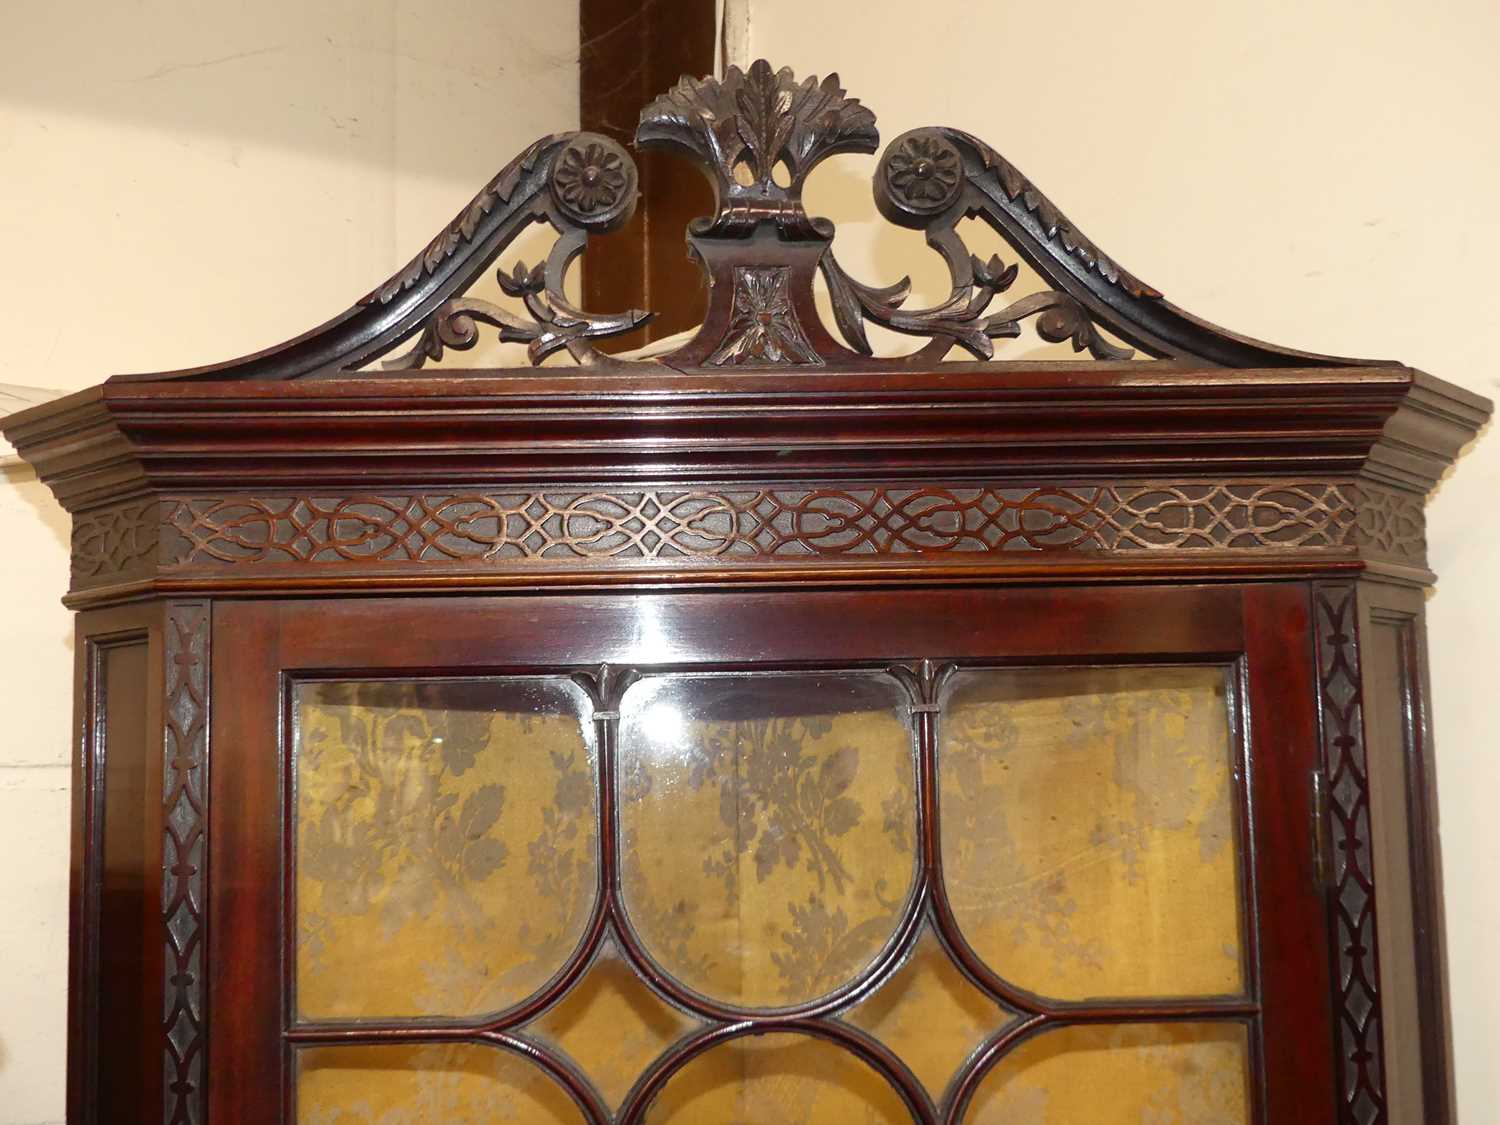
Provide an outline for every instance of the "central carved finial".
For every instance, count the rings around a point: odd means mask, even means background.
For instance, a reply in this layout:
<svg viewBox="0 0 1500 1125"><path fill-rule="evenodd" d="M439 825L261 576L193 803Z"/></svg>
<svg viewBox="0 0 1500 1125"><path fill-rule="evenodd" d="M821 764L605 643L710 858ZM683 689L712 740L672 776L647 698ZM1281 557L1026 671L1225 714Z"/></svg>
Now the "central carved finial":
<svg viewBox="0 0 1500 1125"><path fill-rule="evenodd" d="M762 58L745 71L731 66L723 79L686 77L643 110L636 138L638 147L674 147L694 157L716 187L716 214L694 224L694 235L746 234L762 221L772 221L792 235L812 235L815 229L801 207L801 189L810 171L825 158L842 152L875 153L879 142L874 114L855 99L847 98L836 74L797 82L789 68L776 71Z"/></svg>

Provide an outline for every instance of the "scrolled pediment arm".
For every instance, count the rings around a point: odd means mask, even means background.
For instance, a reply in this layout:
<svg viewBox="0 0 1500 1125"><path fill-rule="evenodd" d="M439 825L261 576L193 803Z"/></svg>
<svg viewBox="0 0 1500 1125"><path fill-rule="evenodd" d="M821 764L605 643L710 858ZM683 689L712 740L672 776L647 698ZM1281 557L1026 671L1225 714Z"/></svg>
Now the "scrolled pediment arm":
<svg viewBox="0 0 1500 1125"><path fill-rule="evenodd" d="M230 362L178 372L115 377L122 379L283 380L353 372L414 338L414 346L382 367L409 371L441 356L446 348L465 350L479 341L476 321L499 328L499 339L529 342L535 360L566 346L581 363L595 358L587 339L631 330L650 318L640 310L594 316L574 307L562 296L564 273L585 247L587 234L615 230L632 216L638 196L636 168L628 153L606 137L585 132L542 137L499 171L427 246L401 269L334 319L281 345ZM463 295L528 226L549 223L560 236L546 259L533 267L501 268L499 282L506 295L520 298L531 319Z"/></svg>
<svg viewBox="0 0 1500 1125"><path fill-rule="evenodd" d="M885 150L875 183L876 204L892 222L933 231L967 216L979 217L997 231L1042 278L1079 303L1089 318L1148 354L1160 358L1194 359L1225 367L1340 366L1367 365L1369 361L1312 353L1269 344L1223 329L1178 308L1107 255L1003 155L973 135L946 126L913 130L894 139ZM912 167L924 152L956 159L958 173L951 197L940 209L924 208L920 184L911 177Z"/></svg>

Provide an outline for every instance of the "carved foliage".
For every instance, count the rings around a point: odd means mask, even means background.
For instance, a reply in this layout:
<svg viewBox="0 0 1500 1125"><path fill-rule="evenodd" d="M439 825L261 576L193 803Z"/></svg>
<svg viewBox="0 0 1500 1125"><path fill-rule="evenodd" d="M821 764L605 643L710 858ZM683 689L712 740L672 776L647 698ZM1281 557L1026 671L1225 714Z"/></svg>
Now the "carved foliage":
<svg viewBox="0 0 1500 1125"><path fill-rule="evenodd" d="M1380 984L1377 944L1375 876L1371 846L1370 800L1364 737L1355 591L1353 585L1320 585L1314 595L1324 768L1330 799L1329 817L1333 850L1332 923L1336 965L1337 1036L1341 1058L1339 1112L1341 1125L1379 1125L1386 1120L1382 1054Z"/></svg>
<svg viewBox="0 0 1500 1125"><path fill-rule="evenodd" d="M722 78L686 78L645 107L635 137L638 147L670 147L698 162L716 186L715 213L688 224L692 251L709 274L710 305L701 335L675 352L635 361L693 369L721 347L737 292L733 271L792 268L786 283L807 335L806 363L850 363L862 369L918 369L941 360L957 345L980 359L993 358L993 340L1020 335L1022 322L1032 317L1041 338L1105 360L1129 359L1135 352L1103 334L1107 331L1151 356L1189 358L1235 367L1347 365L1358 362L1276 348L1217 329L1160 300L1160 293L1119 267L1004 157L974 137L952 128L924 127L896 138L875 170L875 201L888 219L923 231L953 275L950 297L928 309L903 309L911 285L865 286L848 277L832 257L833 224L807 215L801 199L805 179L819 162L836 153L873 153L879 144L874 114L842 89L837 75L802 80L760 59L744 71L732 66ZM384 367L406 371L477 344L481 324L497 327L501 341L525 342L533 364L564 348L578 364L623 364L594 350L592 339L630 332L650 316L642 310L597 315L572 306L563 298L565 272L591 235L616 229L629 218L637 198L637 170L628 152L602 134L578 133L542 138L509 164L404 268L344 313L307 334L238 361L149 379L287 379L353 372L406 344L406 351ZM987 222L1049 286L991 314L987 306L1016 278L1015 265L972 259L955 227L966 216ZM531 223L548 223L561 237L536 267L502 263L501 286L525 305L525 316L464 294ZM864 320L929 341L912 355L875 358L866 337ZM823 268L846 349L813 320L813 269Z"/></svg>
<svg viewBox="0 0 1500 1125"><path fill-rule="evenodd" d="M818 364L822 362L798 323L789 294L789 271L786 267L736 268L732 316L724 340L706 362L710 366L763 366L774 367Z"/></svg>
<svg viewBox="0 0 1500 1125"><path fill-rule="evenodd" d="M818 162L838 152L873 152L879 140L873 113L846 95L835 73L821 81L811 76L799 84L787 67L775 72L763 58L744 71L731 66L723 79L686 77L643 110L636 138L641 146L670 145L694 155L717 186L720 212L700 230L721 232L770 218L791 227L805 228L799 193L807 175ZM789 171L788 184L777 184L775 168L783 162Z"/></svg>
<svg viewBox="0 0 1500 1125"><path fill-rule="evenodd" d="M163 871L162 902L165 949L165 985L163 1005L165 1125L198 1125L205 1120L204 1092L206 1041L204 972L207 851L208 683L210 612L207 602L173 602L168 605L165 640L166 686L163 773Z"/></svg>
<svg viewBox="0 0 1500 1125"><path fill-rule="evenodd" d="M980 166L992 175L1007 200L1020 206L1034 218L1044 238L1057 246L1109 283L1140 299L1160 298L1160 292L1131 275L1106 255L1071 222L1044 194L1001 154L971 135L952 129L942 129L942 135L968 148Z"/></svg>
<svg viewBox="0 0 1500 1125"><path fill-rule="evenodd" d="M533 171L539 163L558 149L560 138L548 137L535 142L487 183L445 229L436 236L415 258L378 288L360 300L359 305L388 304L399 294L416 286L472 241L484 218L498 206L508 203L524 177Z"/></svg>
<svg viewBox="0 0 1500 1125"><path fill-rule="evenodd" d="M467 350L478 344L480 322L498 328L501 342L525 342L533 364L566 346L580 363L595 359L588 340L628 332L651 318L649 313L634 309L615 314L593 314L576 307L562 295L568 266L585 248L587 231L609 231L629 217L636 200L637 171L629 155L613 141L597 134L581 133L539 142L499 174L415 260L362 303L384 303L436 273L445 262L474 241L487 214L510 200L522 178L547 171L547 194L539 194L486 259L492 262L527 222L548 220L562 233L546 260L531 267L517 261L508 273L503 267L496 274L505 295L522 300L529 319L490 302L461 296L467 285L448 287L451 294L422 321L413 346L382 366L388 370L413 370L442 357L447 349Z"/></svg>

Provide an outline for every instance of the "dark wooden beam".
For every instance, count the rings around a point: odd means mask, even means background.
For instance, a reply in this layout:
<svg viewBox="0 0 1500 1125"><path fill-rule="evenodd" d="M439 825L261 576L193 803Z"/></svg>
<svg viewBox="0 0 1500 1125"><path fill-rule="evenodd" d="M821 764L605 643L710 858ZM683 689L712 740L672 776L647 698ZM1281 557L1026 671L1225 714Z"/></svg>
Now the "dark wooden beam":
<svg viewBox="0 0 1500 1125"><path fill-rule="evenodd" d="M659 317L638 331L604 342L606 351L625 350L696 325L702 318L706 301L702 271L686 257L685 228L690 219L713 213L712 189L690 163L657 153L637 154L641 196L634 218L619 233L593 239L582 263L583 307L595 310L649 309ZM702 0L580 0L580 128L604 134L626 146L631 144L642 107L673 85L682 74L705 75L714 71L715 4Z"/></svg>

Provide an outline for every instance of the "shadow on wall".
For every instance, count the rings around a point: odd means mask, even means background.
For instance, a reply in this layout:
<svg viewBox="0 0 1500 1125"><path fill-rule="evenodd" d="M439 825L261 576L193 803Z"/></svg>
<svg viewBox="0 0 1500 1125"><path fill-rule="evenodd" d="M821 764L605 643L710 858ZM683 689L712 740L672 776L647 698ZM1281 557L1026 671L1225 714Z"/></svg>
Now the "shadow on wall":
<svg viewBox="0 0 1500 1125"><path fill-rule="evenodd" d="M23 505L33 510L36 519L65 550L70 547L71 521L67 513L53 498L48 490L41 485L34 470L25 465L0 465L0 482L13 489L13 493Z"/></svg>

